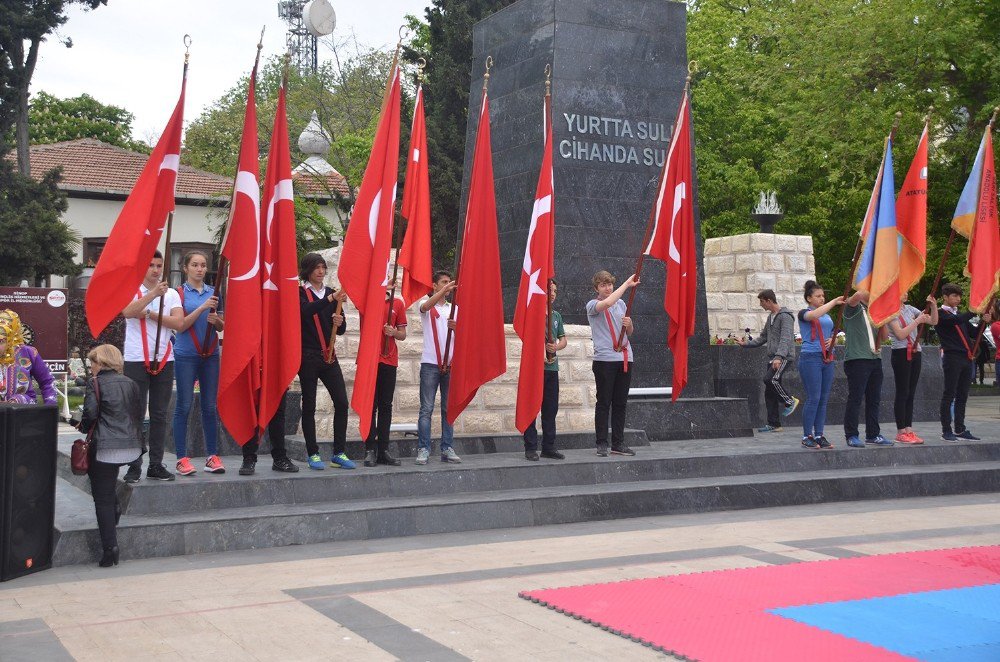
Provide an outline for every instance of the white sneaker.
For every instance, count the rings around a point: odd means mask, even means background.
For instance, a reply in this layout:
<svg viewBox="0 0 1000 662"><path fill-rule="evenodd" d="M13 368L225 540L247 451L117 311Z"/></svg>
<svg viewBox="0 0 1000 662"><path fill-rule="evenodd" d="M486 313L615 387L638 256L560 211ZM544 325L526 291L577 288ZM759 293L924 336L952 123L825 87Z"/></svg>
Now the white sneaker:
<svg viewBox="0 0 1000 662"><path fill-rule="evenodd" d="M460 457L456 453L453 448L449 447L442 451L441 457L441 461L447 463L461 463L462 461Z"/></svg>
<svg viewBox="0 0 1000 662"><path fill-rule="evenodd" d="M429 450L425 448L420 448L418 451L415 462L415 464L420 465L426 465L428 461L429 457Z"/></svg>

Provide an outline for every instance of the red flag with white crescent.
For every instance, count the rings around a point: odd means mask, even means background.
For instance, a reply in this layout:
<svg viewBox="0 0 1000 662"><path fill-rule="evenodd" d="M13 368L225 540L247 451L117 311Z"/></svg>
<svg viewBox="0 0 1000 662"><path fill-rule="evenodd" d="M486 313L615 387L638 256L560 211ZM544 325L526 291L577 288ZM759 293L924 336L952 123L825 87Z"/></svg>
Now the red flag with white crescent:
<svg viewBox="0 0 1000 662"><path fill-rule="evenodd" d="M282 82L273 127L270 150L264 183L261 213L262 324L261 337L261 381L258 422L260 428L266 427L274 415L301 363L301 324L300 320L297 267L296 232L289 139L286 109L286 82Z"/></svg>
<svg viewBox="0 0 1000 662"><path fill-rule="evenodd" d="M428 152L422 86L417 91L407 162L401 213L407 221L406 231L398 257L399 265L404 270L401 286L401 294L406 308L427 294L432 288L431 220Z"/></svg>
<svg viewBox="0 0 1000 662"><path fill-rule="evenodd" d="M544 144L541 166L526 244L519 290L515 311L513 326L522 341L521 361L518 379L515 426L522 433L534 422L541 408L543 398L548 286L549 280L554 277L554 196L552 150L552 132L550 110L550 96L545 96L543 124Z"/></svg>
<svg viewBox="0 0 1000 662"><path fill-rule="evenodd" d="M221 356L217 403L219 416L227 430L239 444L243 444L255 437L258 422L257 391L260 386L259 356L261 340L261 250L258 131L255 98L257 67L256 61L249 84L239 158L229 219L221 253L230 263L227 290L225 349Z"/></svg>
<svg viewBox="0 0 1000 662"><path fill-rule="evenodd" d="M668 153L653 210L653 230L645 254L666 262L667 277L664 306L670 320L667 343L673 355L672 399L677 400L688 380L688 340L694 333L697 274L696 267L694 220L691 123L689 99L686 88L680 104Z"/></svg>
<svg viewBox="0 0 1000 662"><path fill-rule="evenodd" d="M186 67L179 98L165 129L126 201L112 229L90 280L85 299L86 314L91 334L96 338L107 326L133 299L146 274L150 262L166 227L168 217L175 207L175 188L179 168L186 81Z"/></svg>
<svg viewBox="0 0 1000 662"><path fill-rule="evenodd" d="M499 244L490 135L490 121L488 95L484 89L470 181L467 213L454 303L460 311L456 318L447 409L449 422L453 423L473 399L481 386L506 372L506 349L500 267Z"/></svg>
<svg viewBox="0 0 1000 662"><path fill-rule="evenodd" d="M361 334L357 358L357 367L351 405L360 418L359 427L362 438L366 437L370 428L377 370L385 320L387 273L392 242L399 153L400 125L400 72L394 62L370 156L345 237L338 272L338 279L352 302L362 315Z"/></svg>

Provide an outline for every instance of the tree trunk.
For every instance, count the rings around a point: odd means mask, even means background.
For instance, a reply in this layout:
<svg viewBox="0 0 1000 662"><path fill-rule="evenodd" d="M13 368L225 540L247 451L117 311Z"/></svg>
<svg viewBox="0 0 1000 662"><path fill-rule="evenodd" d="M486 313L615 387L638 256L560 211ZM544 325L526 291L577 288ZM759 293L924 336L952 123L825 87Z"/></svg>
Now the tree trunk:
<svg viewBox="0 0 1000 662"><path fill-rule="evenodd" d="M30 43L30 47L21 72L17 79L17 104L15 129L18 169L25 176L30 176L30 156L29 149L30 145L29 132L29 103L28 105L30 83L37 60L40 40L33 39Z"/></svg>

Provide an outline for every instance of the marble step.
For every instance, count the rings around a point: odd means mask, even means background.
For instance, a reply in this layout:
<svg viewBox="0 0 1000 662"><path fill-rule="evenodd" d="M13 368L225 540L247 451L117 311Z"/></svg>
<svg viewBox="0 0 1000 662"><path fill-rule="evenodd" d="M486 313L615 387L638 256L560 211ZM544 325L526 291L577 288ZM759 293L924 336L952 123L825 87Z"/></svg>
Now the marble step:
<svg viewBox="0 0 1000 662"><path fill-rule="evenodd" d="M307 503L260 505L154 515L125 514L118 529L123 560L349 540L356 540L614 519L657 515L859 500L962 494L1000 491L1000 460L940 464L840 468L774 473L616 481L593 484L545 486L390 497L373 491L368 498ZM100 554L96 525L81 513L57 511L58 537L54 564L92 563ZM60 480L62 492L78 492L72 501L78 511L86 509L81 491ZM875 458L879 452L865 454Z"/></svg>

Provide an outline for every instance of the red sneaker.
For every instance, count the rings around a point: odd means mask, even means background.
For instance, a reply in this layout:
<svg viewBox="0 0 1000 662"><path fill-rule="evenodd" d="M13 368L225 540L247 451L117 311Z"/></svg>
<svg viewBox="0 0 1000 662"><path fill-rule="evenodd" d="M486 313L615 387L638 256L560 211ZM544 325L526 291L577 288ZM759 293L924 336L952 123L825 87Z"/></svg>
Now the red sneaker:
<svg viewBox="0 0 1000 662"><path fill-rule="evenodd" d="M225 473L225 468L221 460L216 454L207 458L204 469L205 472L220 474Z"/></svg>
<svg viewBox="0 0 1000 662"><path fill-rule="evenodd" d="M191 463L189 457L183 457L177 461L176 466L177 473L183 476L191 475L197 472Z"/></svg>
<svg viewBox="0 0 1000 662"><path fill-rule="evenodd" d="M911 440L911 444L923 444L924 440L913 432L909 432L908 434Z"/></svg>

